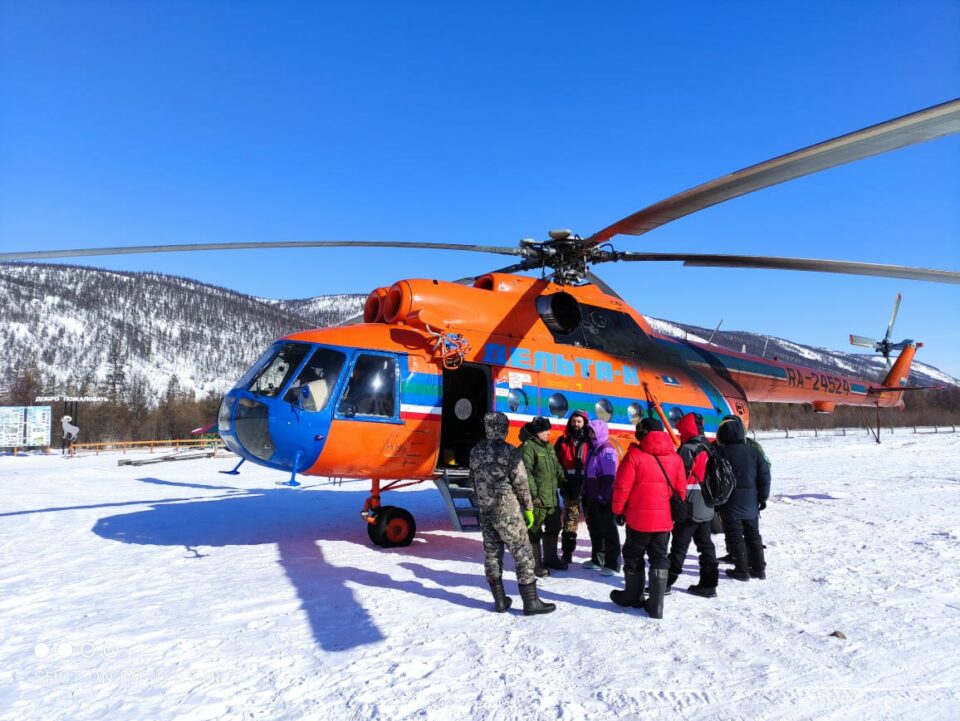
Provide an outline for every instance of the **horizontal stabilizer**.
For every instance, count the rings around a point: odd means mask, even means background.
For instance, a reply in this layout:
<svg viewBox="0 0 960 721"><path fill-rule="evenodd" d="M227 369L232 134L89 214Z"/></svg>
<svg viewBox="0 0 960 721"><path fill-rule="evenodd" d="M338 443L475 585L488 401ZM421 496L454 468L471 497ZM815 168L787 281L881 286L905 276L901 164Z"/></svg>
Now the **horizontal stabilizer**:
<svg viewBox="0 0 960 721"><path fill-rule="evenodd" d="M867 389L867 394L893 393L897 393L907 391L926 391L943 390L945 386L915 386L885 387L871 387Z"/></svg>

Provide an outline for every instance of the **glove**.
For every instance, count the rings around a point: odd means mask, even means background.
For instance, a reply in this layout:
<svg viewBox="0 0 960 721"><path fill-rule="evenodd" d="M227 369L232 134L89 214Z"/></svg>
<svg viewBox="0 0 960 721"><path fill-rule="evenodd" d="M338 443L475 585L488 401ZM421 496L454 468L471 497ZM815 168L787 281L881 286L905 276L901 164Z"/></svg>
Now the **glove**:
<svg viewBox="0 0 960 721"><path fill-rule="evenodd" d="M615 521L618 526L624 526L625 524L625 515L623 514L619 514L615 516Z"/></svg>
<svg viewBox="0 0 960 721"><path fill-rule="evenodd" d="M761 511L765 510L767 505L765 501L760 501L758 507L760 511Z"/></svg>
<svg viewBox="0 0 960 721"><path fill-rule="evenodd" d="M534 515L532 510L523 510L523 516L525 520L526 526L528 530L532 528L534 524Z"/></svg>

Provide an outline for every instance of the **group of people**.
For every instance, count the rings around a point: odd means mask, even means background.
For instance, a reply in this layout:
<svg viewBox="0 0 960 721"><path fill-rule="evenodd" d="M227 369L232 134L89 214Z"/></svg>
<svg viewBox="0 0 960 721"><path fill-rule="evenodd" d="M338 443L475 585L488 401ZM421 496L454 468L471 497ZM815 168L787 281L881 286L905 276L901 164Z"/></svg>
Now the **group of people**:
<svg viewBox="0 0 960 721"><path fill-rule="evenodd" d="M721 516L729 558L734 567L726 575L740 581L765 578L765 562L758 513L765 508L770 490L769 461L756 444L748 444L742 420L728 415L718 427L715 445L706 438L701 417L690 412L675 425L682 444L677 448L659 420L645 417L636 427L636 443L632 443L621 461L609 438L607 422L574 410L562 435L552 444L550 420L539 416L523 426L519 449L505 441L510 422L502 412L485 415L486 439L471 449L470 462L485 550L485 572L498 613L512 606L502 584L502 567L505 547L513 554L524 615L551 613L557 605L540 600L535 582L555 570L566 570L573 559L581 517L585 517L590 540L590 557L582 566L613 577L623 569L625 586L609 595L618 606L644 608L652 618L663 618L664 599L680 576L691 540L699 553L700 579L687 590L701 597L716 597L720 568L711 534L717 512ZM712 454L727 459L736 477L736 487L723 505L715 509L704 496L702 487ZM670 500L687 508L675 523ZM626 539L621 547L618 526L626 526ZM646 584L646 560L651 570Z"/></svg>

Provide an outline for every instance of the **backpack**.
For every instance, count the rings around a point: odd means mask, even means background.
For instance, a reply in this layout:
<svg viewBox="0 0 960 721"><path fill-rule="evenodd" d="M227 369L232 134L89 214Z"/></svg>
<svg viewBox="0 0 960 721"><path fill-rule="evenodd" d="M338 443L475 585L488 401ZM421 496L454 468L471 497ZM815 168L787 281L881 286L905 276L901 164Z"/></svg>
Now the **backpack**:
<svg viewBox="0 0 960 721"><path fill-rule="evenodd" d="M737 480L732 466L728 460L720 455L712 444L708 443L705 451L708 457L703 480L700 485L702 494L705 502L713 506L719 506L727 502L737 484Z"/></svg>

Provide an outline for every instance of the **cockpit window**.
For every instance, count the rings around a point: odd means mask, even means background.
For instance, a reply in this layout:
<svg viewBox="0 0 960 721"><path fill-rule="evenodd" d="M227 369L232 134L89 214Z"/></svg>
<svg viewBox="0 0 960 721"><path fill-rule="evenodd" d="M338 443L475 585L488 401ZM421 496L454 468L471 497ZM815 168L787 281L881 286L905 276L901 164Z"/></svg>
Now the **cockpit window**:
<svg viewBox="0 0 960 721"><path fill-rule="evenodd" d="M394 358L382 355L360 354L356 359L350 379L338 407L338 413L348 416L374 416L391 418L395 416L396 400L396 367Z"/></svg>
<svg viewBox="0 0 960 721"><path fill-rule="evenodd" d="M285 400L308 411L319 411L324 408L335 387L346 358L344 353L319 346L307 362L284 396Z"/></svg>
<svg viewBox="0 0 960 721"><path fill-rule="evenodd" d="M268 397L276 397L279 393L310 349L308 345L291 343L280 346L276 354L262 369L256 376L248 388L252 393Z"/></svg>

